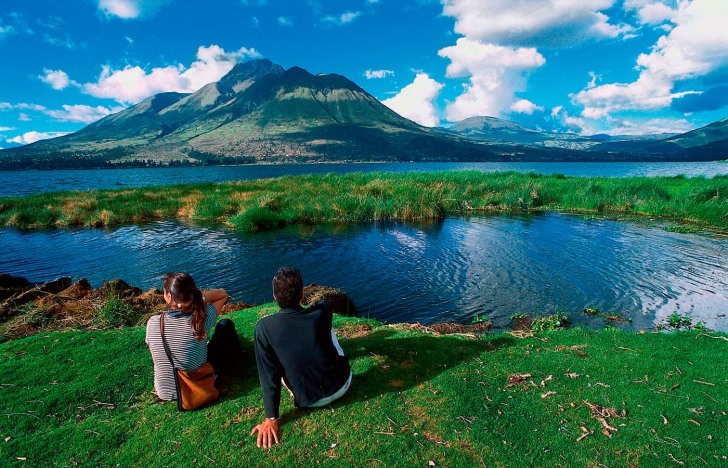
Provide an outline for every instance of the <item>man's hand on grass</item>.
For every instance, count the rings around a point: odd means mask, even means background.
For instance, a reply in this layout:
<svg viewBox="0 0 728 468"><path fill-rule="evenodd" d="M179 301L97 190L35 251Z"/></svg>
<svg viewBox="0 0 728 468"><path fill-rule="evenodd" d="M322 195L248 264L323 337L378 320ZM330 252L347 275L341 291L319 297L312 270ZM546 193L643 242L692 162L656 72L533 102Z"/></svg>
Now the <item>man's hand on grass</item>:
<svg viewBox="0 0 728 468"><path fill-rule="evenodd" d="M273 445L278 444L280 440L280 430L278 422L278 419L270 419L266 418L262 423L254 427L251 432L253 436L257 431L257 447L269 448Z"/></svg>

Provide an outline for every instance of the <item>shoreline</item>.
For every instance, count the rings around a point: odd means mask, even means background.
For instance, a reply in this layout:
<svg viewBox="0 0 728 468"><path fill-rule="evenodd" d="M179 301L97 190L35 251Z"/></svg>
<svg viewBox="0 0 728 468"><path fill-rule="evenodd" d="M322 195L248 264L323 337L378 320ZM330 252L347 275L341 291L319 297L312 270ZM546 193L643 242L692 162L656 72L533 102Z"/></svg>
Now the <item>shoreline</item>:
<svg viewBox="0 0 728 468"><path fill-rule="evenodd" d="M16 277L0 272L0 343L18 339L49 331L90 330L109 330L124 327L143 327L150 316L166 311L161 289L154 288L144 291L118 278L104 282L96 289L84 278L73 281L71 277L60 277L46 282L31 282L22 277ZM448 322L436 322L425 324L418 322L383 322L375 318L361 317L356 306L346 293L338 289L311 283L304 288L303 306L309 306L320 300L326 300L337 315L361 320L365 322L372 321L380 325L414 329L426 334L445 335L459 335L475 337L488 335L493 329L492 321L486 317L477 317L470 323ZM494 330L496 334L511 333L526 335L540 332L571 328L571 318L563 313L546 314L517 314L510 318L509 327ZM664 330L687 330L710 331L700 323L692 324L689 318L675 313L668 322L647 330L622 330L626 333L649 333ZM582 312L591 318L604 320L604 324L595 328L579 326L574 327L598 331L612 329L621 324L628 324L632 321L616 313L606 313L591 307L586 307ZM252 304L243 301L226 303L223 313L262 307L275 309L275 302Z"/></svg>

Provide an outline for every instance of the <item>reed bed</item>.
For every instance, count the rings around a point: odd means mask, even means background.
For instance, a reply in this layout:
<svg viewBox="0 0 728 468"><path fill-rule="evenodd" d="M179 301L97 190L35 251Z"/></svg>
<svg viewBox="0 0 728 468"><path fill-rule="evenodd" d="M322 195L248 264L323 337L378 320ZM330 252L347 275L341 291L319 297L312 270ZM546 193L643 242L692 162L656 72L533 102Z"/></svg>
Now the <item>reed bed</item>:
<svg viewBox="0 0 728 468"><path fill-rule="evenodd" d="M22 197L0 197L0 226L28 229L73 226L100 227L139 223L163 219L184 219L204 223L214 223L245 231L269 230L293 224L350 223L394 220L411 221L481 213L522 213L544 211L558 211L611 216L639 216L671 221L687 228L705 228L723 230L728 228L728 176L688 178L684 176L666 177L590 178L515 172L486 173L475 171L451 171L418 173L354 173L294 176L220 183L187 184L133 189L55 192Z"/></svg>

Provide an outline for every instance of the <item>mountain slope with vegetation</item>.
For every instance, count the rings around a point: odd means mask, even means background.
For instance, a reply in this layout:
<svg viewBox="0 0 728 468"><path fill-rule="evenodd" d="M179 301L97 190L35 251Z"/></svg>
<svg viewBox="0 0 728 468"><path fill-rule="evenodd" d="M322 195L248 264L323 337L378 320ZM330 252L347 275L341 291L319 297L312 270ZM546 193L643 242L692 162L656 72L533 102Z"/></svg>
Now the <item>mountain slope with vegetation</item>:
<svg viewBox="0 0 728 468"><path fill-rule="evenodd" d="M77 167L120 164L196 164L340 161L467 160L499 159L496 155L483 146L440 130L423 127L398 115L351 81L340 75L313 75L298 67L285 70L266 59L238 64L218 82L209 84L192 94L164 93L153 96L130 108L102 119L72 134L0 152L0 166L53 167L55 163Z"/></svg>
<svg viewBox="0 0 728 468"><path fill-rule="evenodd" d="M72 134L0 151L0 169L28 169L33 168L147 166L159 165L358 161L537 161L716 160L728 157L727 120L678 136L611 137L607 135L586 136L544 132L526 128L515 123L490 117L474 117L455 124L449 129L423 127L397 114L346 77L335 74L314 75L297 66L287 70L265 59L238 64L218 82L210 83L193 94L160 93L120 112L106 117Z"/></svg>

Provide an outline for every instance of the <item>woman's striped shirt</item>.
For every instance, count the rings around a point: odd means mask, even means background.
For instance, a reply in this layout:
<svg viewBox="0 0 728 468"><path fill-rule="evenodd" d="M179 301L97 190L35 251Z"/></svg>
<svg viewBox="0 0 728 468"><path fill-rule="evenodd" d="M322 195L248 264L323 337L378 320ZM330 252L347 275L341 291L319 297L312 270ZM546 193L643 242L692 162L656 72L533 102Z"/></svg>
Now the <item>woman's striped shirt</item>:
<svg viewBox="0 0 728 468"><path fill-rule="evenodd" d="M191 315L182 315L174 316L166 313L164 318L165 338L176 366L186 370L193 370L198 368L207 361L207 339L195 340L190 322ZM147 324L145 341L149 347L154 365L154 384L155 392L161 400L175 400L177 396L172 368L164 349L160 333L160 315L155 315L150 318ZM214 306L208 303L205 327L208 337L217 317L217 312Z"/></svg>

